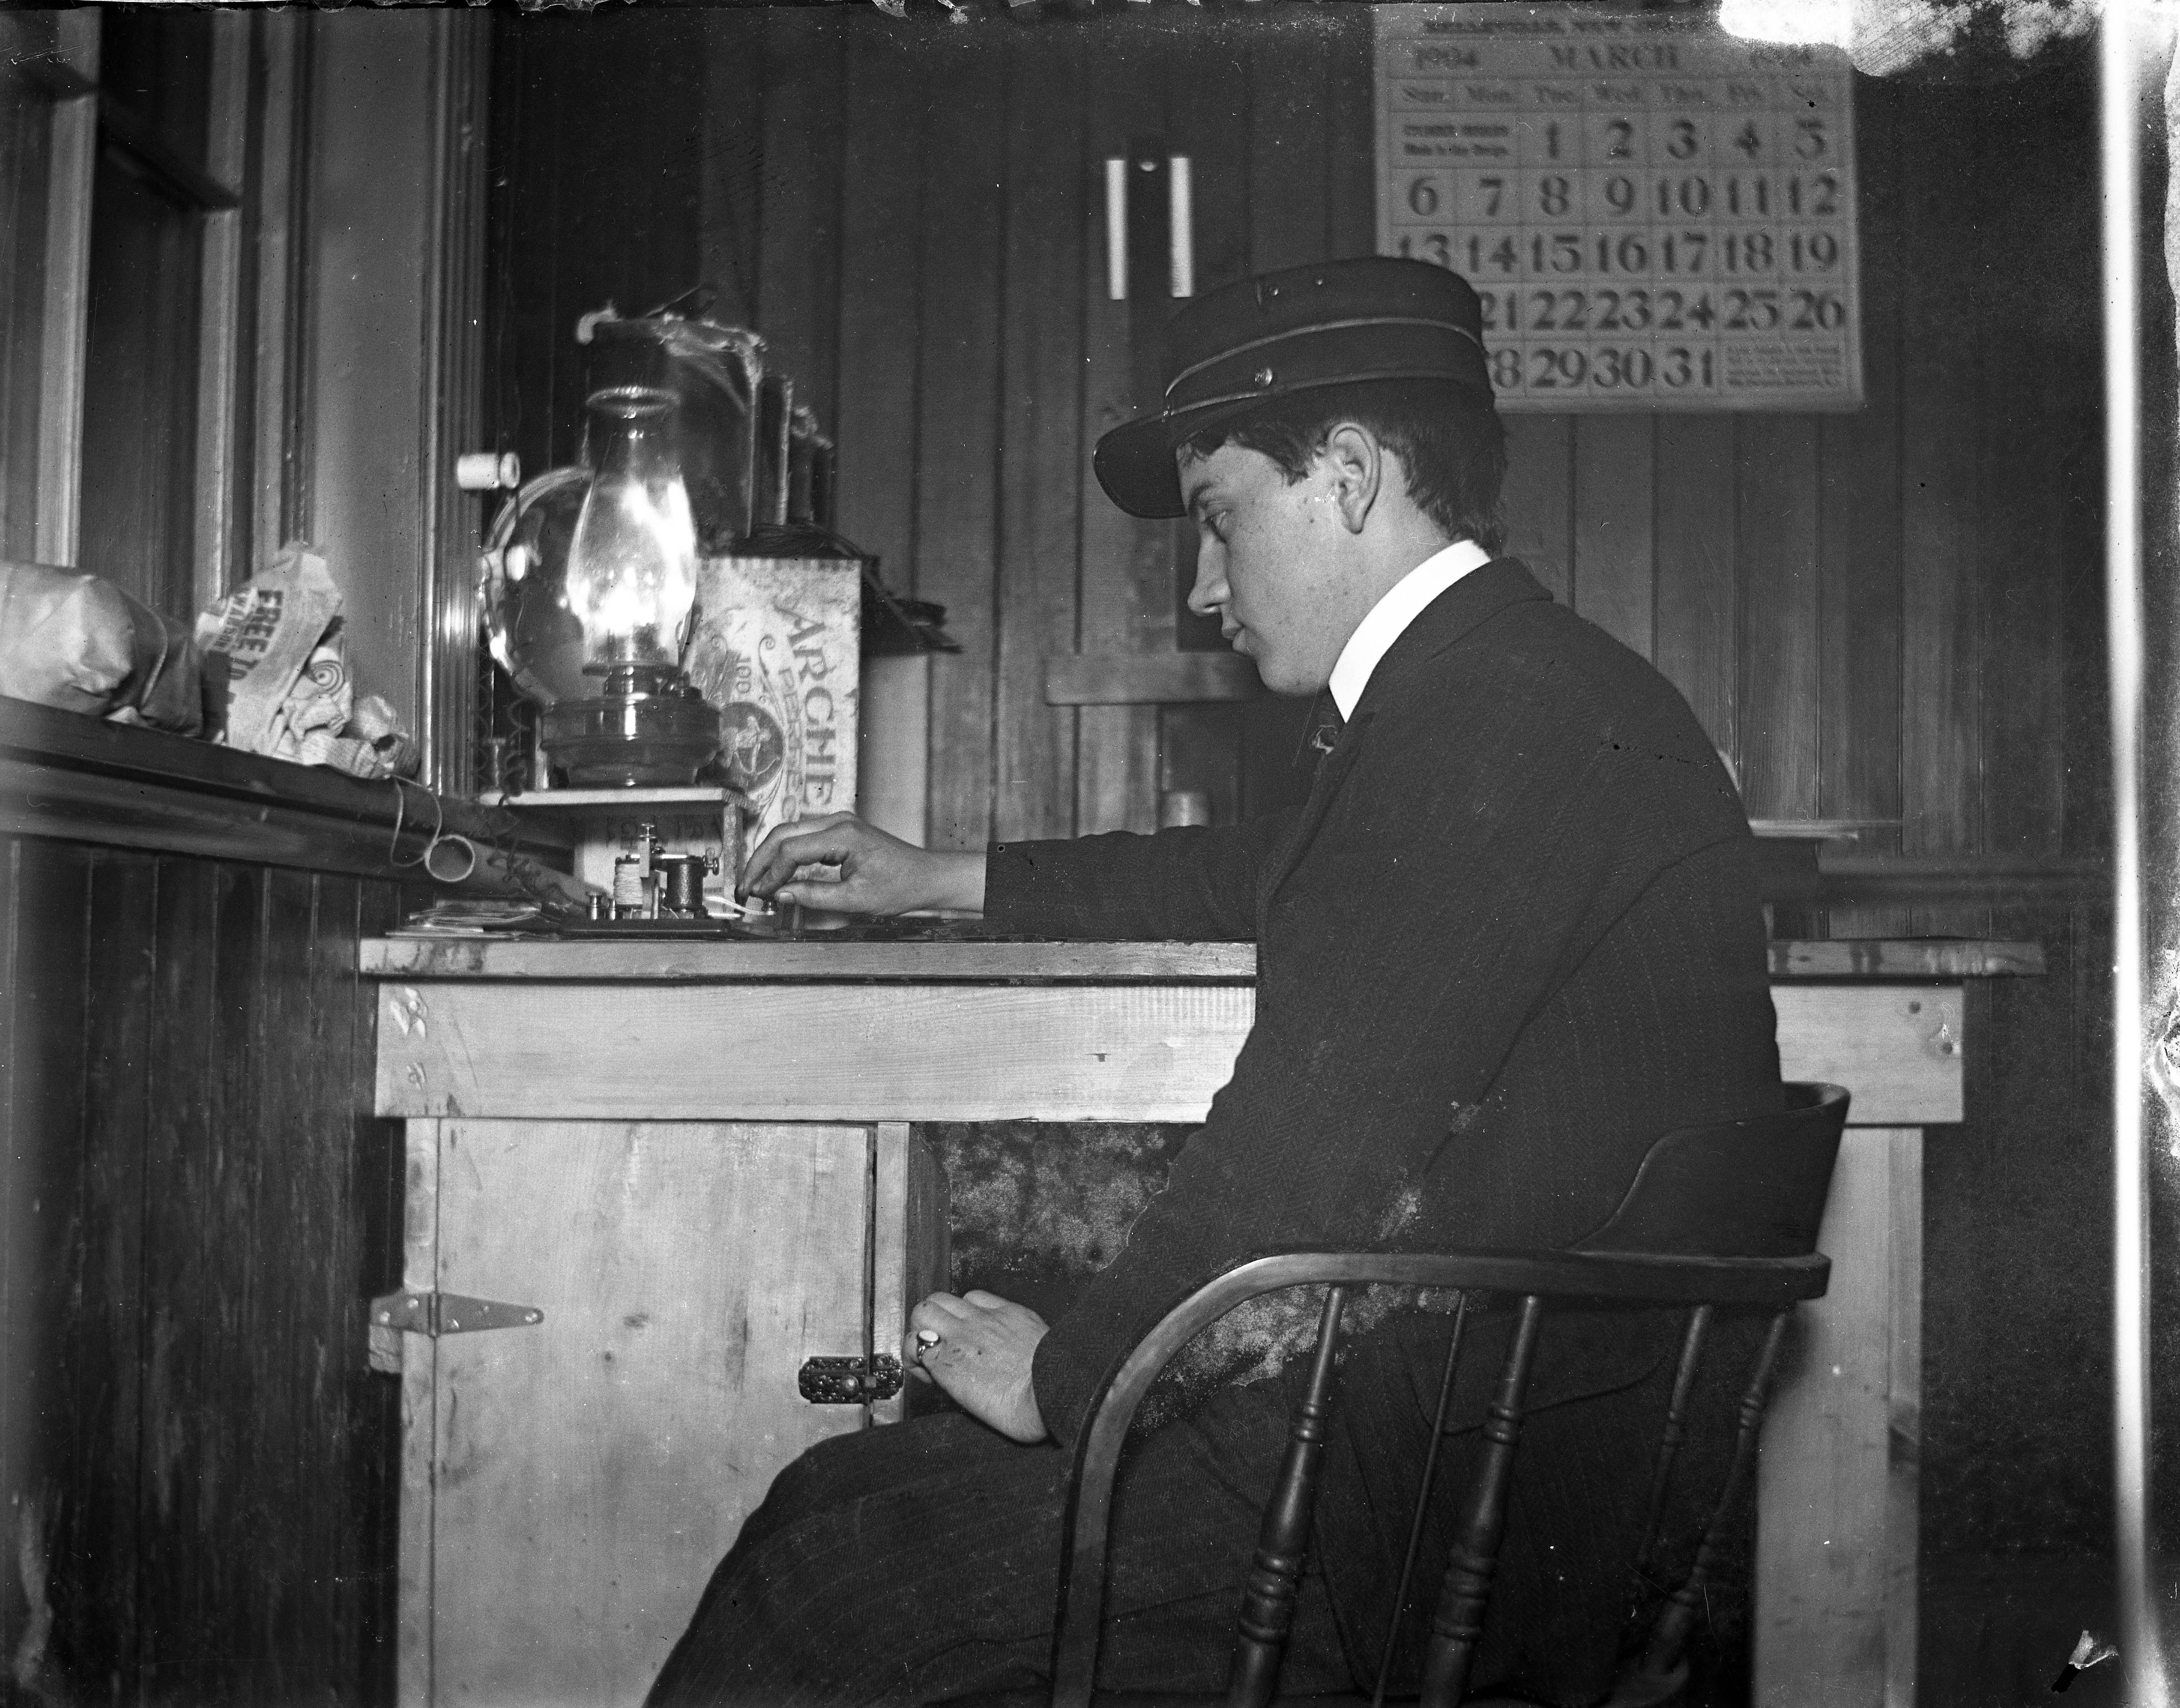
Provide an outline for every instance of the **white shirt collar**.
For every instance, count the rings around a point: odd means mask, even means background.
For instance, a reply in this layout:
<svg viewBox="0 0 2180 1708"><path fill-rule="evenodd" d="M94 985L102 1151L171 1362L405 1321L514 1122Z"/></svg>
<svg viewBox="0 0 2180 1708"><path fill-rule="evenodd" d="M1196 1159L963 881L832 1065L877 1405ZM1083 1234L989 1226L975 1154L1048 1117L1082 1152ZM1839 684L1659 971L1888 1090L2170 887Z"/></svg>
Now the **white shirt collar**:
<svg viewBox="0 0 2180 1708"><path fill-rule="evenodd" d="M1490 555L1472 540L1451 543L1408 572L1381 597L1350 636L1330 674L1329 687L1343 719L1351 718L1379 662L1411 624L1440 594L1466 576L1490 561Z"/></svg>

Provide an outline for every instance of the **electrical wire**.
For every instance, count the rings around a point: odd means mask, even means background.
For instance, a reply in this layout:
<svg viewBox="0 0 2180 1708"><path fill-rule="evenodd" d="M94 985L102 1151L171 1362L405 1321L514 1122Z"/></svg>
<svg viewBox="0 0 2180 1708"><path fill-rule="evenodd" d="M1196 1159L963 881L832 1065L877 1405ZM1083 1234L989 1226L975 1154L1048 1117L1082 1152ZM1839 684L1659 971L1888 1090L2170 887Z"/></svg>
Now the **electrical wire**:
<svg viewBox="0 0 2180 1708"><path fill-rule="evenodd" d="M389 844L388 863L398 868L420 868L434 881L451 884L464 882L476 872L480 860L475 841L459 833L449 833L444 830L443 804L436 793L397 775L391 779L396 793L396 814ZM405 788L415 788L432 803L435 819L421 855L406 860L399 854L399 840L404 827L405 813ZM456 846L467 861L458 873L442 873L433 864L433 857L442 846Z"/></svg>

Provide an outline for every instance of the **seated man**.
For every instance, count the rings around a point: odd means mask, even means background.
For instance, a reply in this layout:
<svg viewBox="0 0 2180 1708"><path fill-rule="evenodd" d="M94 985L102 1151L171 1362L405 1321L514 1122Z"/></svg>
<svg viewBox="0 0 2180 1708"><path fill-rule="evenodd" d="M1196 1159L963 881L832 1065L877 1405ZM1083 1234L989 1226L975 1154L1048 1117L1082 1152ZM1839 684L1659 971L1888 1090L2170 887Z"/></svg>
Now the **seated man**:
<svg viewBox="0 0 2180 1708"><path fill-rule="evenodd" d="M718 1569L653 1691L654 1704L921 1702L1041 1682L1048 1662L1066 1456L1104 1372L1189 1286L1252 1253L1290 1247L1567 1246L1611 1213L1650 1141L1670 1128L1775 1111L1781 1100L1749 832L1731 781L1683 700L1644 660L1552 601L1518 561L1495 557L1503 451L1472 289L1425 264L1374 257L1289 270L1221 289L1185 307L1170 332L1165 409L1106 434L1095 462L1106 493L1135 515L1194 517L1202 541L1193 594L1278 693L1329 692L1342 722L1300 813L1241 825L928 853L844 816L788 827L757 851L744 883L779 901L889 913L933 906L974 909L1010 933L1055 937L1253 939L1260 945L1256 1021L1228 1083L1116 1258L1055 1324L988 1293L934 1294L914 1308L906 1353L962 1410L828 1441L784 1472ZM1651 1317L1562 1320L1534 1377L1507 1548L1475 1681L1559 1703L1594 1700L1608 1689L1669 1333ZM1217 1691L1223 1681L1239 1591L1303 1360L1280 1373L1276 1347L1249 1355L1258 1380L1186 1394L1130 1449L1119 1489L1100 1689ZM1444 1314L1388 1314L1347 1358L1285 1693L1368 1689L1383 1640L1447 1339ZM1456 1397L1456 1426L1473 1426L1497 1358L1488 1313ZM1410 1678L1446 1541L1433 1534L1402 1629ZM790 879L806 862L838 863L837 884Z"/></svg>

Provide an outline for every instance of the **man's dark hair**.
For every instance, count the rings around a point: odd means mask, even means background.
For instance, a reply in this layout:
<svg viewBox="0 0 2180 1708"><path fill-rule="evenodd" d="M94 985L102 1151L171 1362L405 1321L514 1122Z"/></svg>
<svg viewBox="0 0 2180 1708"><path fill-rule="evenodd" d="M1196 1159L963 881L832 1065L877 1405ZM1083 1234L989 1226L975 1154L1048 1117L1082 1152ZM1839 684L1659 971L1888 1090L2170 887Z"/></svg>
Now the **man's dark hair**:
<svg viewBox="0 0 2180 1708"><path fill-rule="evenodd" d="M1257 451L1271 460L1291 482L1300 480L1336 426L1351 421L1368 429L1401 462L1411 499L1453 540L1468 538L1495 555L1503 548L1505 530L1499 499L1506 464L1504 427L1495 410L1467 388L1436 381L1370 381L1302 391L1274 400L1236 421L1209 427L1184 441L1192 458L1208 457L1225 444Z"/></svg>

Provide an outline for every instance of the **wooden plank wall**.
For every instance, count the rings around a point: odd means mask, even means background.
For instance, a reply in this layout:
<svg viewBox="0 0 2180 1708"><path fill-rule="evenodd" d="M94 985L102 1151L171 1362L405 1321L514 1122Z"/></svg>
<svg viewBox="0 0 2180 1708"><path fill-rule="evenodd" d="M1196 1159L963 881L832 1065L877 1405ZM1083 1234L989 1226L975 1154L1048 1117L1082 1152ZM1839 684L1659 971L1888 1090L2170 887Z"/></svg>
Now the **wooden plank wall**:
<svg viewBox="0 0 2180 1708"><path fill-rule="evenodd" d="M929 826L939 844L1150 825L1161 786L1208 786L1223 818L1291 788L1296 708L1047 707L1041 661L1054 652L1164 652L1203 641L1177 614L1175 572L1191 549L1178 529L1120 516L1088 474L1094 438L1144 402L1141 344L1171 305L1107 300L1101 162L1152 135L1194 159L1198 289L1262 269L1371 247L1369 26L1363 8L1261 6L1244 18L1181 12L952 26L846 7L501 21L502 233L502 424L532 466L568 459L580 411L568 330L583 307L663 299L701 272L762 330L838 431L844 532L880 554L893 583L944 603L962 653L937 661L929 700ZM1513 546L1559 594L1662 666L1735 763L1755 817L1872 820L1871 848L2056 855L2067 832L2063 730L2102 716L2068 681L2063 606L2096 560L2066 546L2061 468L2093 442L2097 390L2088 80L2065 66L1994 91L1859 83L1867 405L1857 414L1510 417ZM1846 915L1841 930L1981 928L1983 913ZM625 131L630 143L609 172L592 140Z"/></svg>
<svg viewBox="0 0 2180 1708"><path fill-rule="evenodd" d="M0 1645L26 1701L288 1703L391 1700L399 1384L366 1368L365 1300L399 1283L401 1160L396 1125L369 1117L374 1007L356 972L355 941L392 925L405 899L395 884L16 837L0 840L0 1011L8 1035L0 1091L0 1323L5 1326L0 1444L9 1568L0 1580Z"/></svg>

